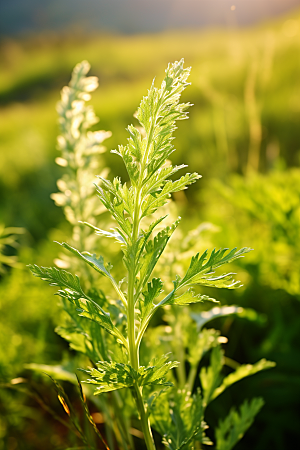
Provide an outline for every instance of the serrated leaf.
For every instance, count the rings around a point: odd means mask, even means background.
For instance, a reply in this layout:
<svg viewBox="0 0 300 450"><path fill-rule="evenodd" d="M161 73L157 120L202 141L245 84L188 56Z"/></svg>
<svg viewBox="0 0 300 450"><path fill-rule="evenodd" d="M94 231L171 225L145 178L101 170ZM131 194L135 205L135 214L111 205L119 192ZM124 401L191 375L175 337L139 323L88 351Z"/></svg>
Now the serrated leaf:
<svg viewBox="0 0 300 450"><path fill-rule="evenodd" d="M81 369L91 377L84 382L97 386L94 395L99 395L99 394L125 388L129 388L136 384L140 386L159 385L170 386L171 384L164 379L171 368L178 366L178 362L167 361L169 355L165 355L160 358L153 360L148 367L140 366L138 372L128 364L118 363L111 361L107 362L103 361L96 363L97 368L86 370Z"/></svg>
<svg viewBox="0 0 300 450"><path fill-rule="evenodd" d="M79 314L79 316L87 318L97 323L107 331L116 337L121 344L127 348L127 343L124 337L111 321L110 314L106 312L82 290L79 279L77 275L74 276L67 271L55 268L46 268L29 265L30 269L35 276L39 277L43 280L49 282L49 285L65 287L57 292L59 296L66 299L75 306ZM96 260L95 265L98 264L98 267L109 276L109 274L100 260ZM66 244L67 248L71 247Z"/></svg>
<svg viewBox="0 0 300 450"><path fill-rule="evenodd" d="M224 420L220 421L216 430L216 450L231 450L236 444L244 435L247 430L252 424L255 416L260 410L264 404L263 398L253 398L250 402L247 400L242 404L238 413L233 407L228 416Z"/></svg>
<svg viewBox="0 0 300 450"><path fill-rule="evenodd" d="M144 299L145 300L140 300L140 304L141 316L140 320L141 324L140 326L142 326L145 320L155 305L153 302L162 292L163 283L162 283L161 279L157 278L153 278L152 281L147 284L147 291L143 293Z"/></svg>
<svg viewBox="0 0 300 450"><path fill-rule="evenodd" d="M203 397L203 402L205 408L212 399L213 394L215 390L220 384L222 379L221 376L221 372L224 362L224 353L219 345L212 349L210 360L210 364L207 368L203 366L200 372L200 378L202 387Z"/></svg>
<svg viewBox="0 0 300 450"><path fill-rule="evenodd" d="M120 299L126 306L126 300L117 283L110 273L111 265L104 266L104 259L101 255L98 259L94 253L93 255L88 252L81 252L73 247L66 243L58 243L62 246L68 250L73 254L84 261L93 268L99 273L104 276L110 280L113 286L120 297Z"/></svg>
<svg viewBox="0 0 300 450"><path fill-rule="evenodd" d="M162 443L170 450L185 450L194 448L195 442L198 441L207 445L211 444L204 432L207 427L203 419L203 411L202 400L199 390L193 397L186 389L174 391L168 395L169 401L163 395L157 399L153 409L152 415L155 429L163 436Z"/></svg>
<svg viewBox="0 0 300 450"><path fill-rule="evenodd" d="M97 386L95 392L94 390L94 395L98 395L104 392L108 392L124 388L125 387L132 387L134 382L138 376L137 372L128 364L118 363L112 361L108 362L104 361L99 361L101 362L96 363L97 368L94 368L87 370L80 369L92 377L83 382Z"/></svg>
<svg viewBox="0 0 300 450"><path fill-rule="evenodd" d="M152 173L151 171L148 177L144 180L143 191L142 190L143 195L147 195L157 191L166 179L173 175L178 171L188 166L185 165L175 166L169 165L171 166L163 167L161 168Z"/></svg>
<svg viewBox="0 0 300 450"><path fill-rule="evenodd" d="M195 294L194 290L190 287L186 292L178 296L175 296L171 297L169 301L165 303L165 305L170 304L176 305L180 305L182 306L194 303L198 303L206 301L218 302L216 300L206 295L199 294Z"/></svg>
<svg viewBox="0 0 300 450"><path fill-rule="evenodd" d="M123 160L130 178L132 185L135 186L138 180L139 174L139 167L137 163L133 157L130 153L129 146L125 146L119 145L117 150L112 150L111 153L114 153L120 156ZM137 161L139 161L141 156L140 147L140 143L137 145L130 145L130 149ZM128 127L128 131L131 132L133 127L133 129L138 132L133 126Z"/></svg>
<svg viewBox="0 0 300 450"><path fill-rule="evenodd" d="M161 190L159 190L147 196L147 200L143 203L142 210L142 217L152 214L160 207L163 206L170 197L171 193L186 189L188 185L193 183L201 177L196 173L190 174L188 173L182 177L178 180L173 182L169 180L165 183ZM163 178L160 184L163 184L164 180Z"/></svg>
<svg viewBox="0 0 300 450"><path fill-rule="evenodd" d="M169 386L172 385L168 382L165 382L165 378L169 371L173 368L177 367L180 364L176 361L168 361L169 354L167 354L160 357L161 358L156 358L151 361L149 366L145 368L143 366L139 368L139 384L143 386L148 385L156 384Z"/></svg>
<svg viewBox="0 0 300 450"><path fill-rule="evenodd" d="M48 282L50 286L56 286L65 288L73 290L83 295L85 295L81 288L79 277L70 273L65 270L59 269L55 267L40 267L36 265L28 265L29 268L33 275L40 278L44 281Z"/></svg>
<svg viewBox="0 0 300 450"><path fill-rule="evenodd" d="M215 399L218 396L228 387L233 384L244 378L270 368L273 368L276 364L273 362L262 359L256 363L252 365L251 364L241 365L233 372L223 379L222 384L217 388L216 388L211 397L211 400Z"/></svg>
<svg viewBox="0 0 300 450"><path fill-rule="evenodd" d="M217 268L223 265L231 262L238 258L242 257L252 249L248 248L243 248L239 250L235 248L227 253L228 249L213 250L209 258L207 259L208 254L207 249L202 255L198 254L192 258L188 269L184 277L179 281L178 287L187 286L193 284L198 284L208 286L221 288L225 287L230 289L235 288L240 286L240 283L233 280L232 277L232 273L223 274L218 276L212 276Z"/></svg>
<svg viewBox="0 0 300 450"><path fill-rule="evenodd" d="M179 223L180 219L179 219L171 225L165 228L156 235L153 240L148 240L145 246L145 252L141 255L140 272L140 279L137 288L138 294L145 285L150 277L156 265L158 260L163 252L170 238L176 229Z"/></svg>

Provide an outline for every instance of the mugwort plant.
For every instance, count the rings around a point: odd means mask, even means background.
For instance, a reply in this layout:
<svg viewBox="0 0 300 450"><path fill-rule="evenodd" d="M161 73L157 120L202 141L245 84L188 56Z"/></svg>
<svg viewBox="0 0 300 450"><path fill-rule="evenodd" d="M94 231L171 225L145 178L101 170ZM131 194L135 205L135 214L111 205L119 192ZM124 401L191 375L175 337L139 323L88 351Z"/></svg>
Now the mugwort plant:
<svg viewBox="0 0 300 450"><path fill-rule="evenodd" d="M64 242L60 245L69 252L68 266L75 269L76 274L66 271L63 266L47 268L31 265L30 269L34 275L58 287L63 306L70 318L71 325L59 327L58 333L70 342L71 347L89 357L92 366L81 368L85 375L84 382L92 388L93 394L100 397L111 396L111 404L103 402L100 406L109 412L113 406L114 414L105 414L114 430L119 447L126 449L133 448L133 443L130 434L131 420L138 418L147 449L155 450L152 428L161 435L163 444L170 450L191 449L213 444L206 434L205 412L208 405L232 384L245 377L275 365L263 359L254 365L238 365L233 372L224 377L221 373L226 360L221 344L225 342L217 330L206 328L207 323L217 316L241 313L242 307L215 307L204 313L187 310L186 305L216 301L200 291L201 287L234 289L240 286L231 273L217 273L216 269L248 254L250 248L214 250L193 256L183 268L184 272L174 277L171 284L164 279L164 266L159 261L170 239L179 225L180 218L165 226L167 215L163 213L173 193L183 190L201 177L196 173L187 173L176 179L177 173L184 169L185 165L173 166L169 159L174 150L173 135L177 121L187 119L190 103L180 103L181 92L188 86L189 68L184 68L182 60L169 65L160 88L156 88L153 81L147 95L142 100L135 116L140 126L129 125L127 146L120 145L113 153L122 158L130 180L124 183L118 176L111 181L101 174L95 188L99 200L114 220L114 226L108 230L100 228L93 212L97 210L91 192L90 177L91 160L102 151L101 142L109 135L87 130L95 121L91 108L84 105L97 85L94 77L86 77L89 67L85 61L75 68L70 86L63 91L63 98L59 108L62 135L58 141L63 156L57 161L70 172L59 183L61 193L54 197L58 204L64 207L74 230L72 245ZM215 449L230 450L244 434L263 404L261 397L244 402L238 410L232 409L227 417L220 421L215 433ZM120 280L120 270L116 271L90 248L96 236L113 239L120 245L126 277ZM164 325L153 327L150 321L159 310L164 310ZM201 366L202 356L210 351L209 367Z"/></svg>

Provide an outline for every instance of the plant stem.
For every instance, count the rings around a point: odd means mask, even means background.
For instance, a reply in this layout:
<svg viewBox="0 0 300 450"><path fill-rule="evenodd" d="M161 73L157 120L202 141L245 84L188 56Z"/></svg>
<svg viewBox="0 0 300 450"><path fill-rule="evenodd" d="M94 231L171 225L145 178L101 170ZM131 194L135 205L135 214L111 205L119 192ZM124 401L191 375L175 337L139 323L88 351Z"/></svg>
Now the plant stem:
<svg viewBox="0 0 300 450"><path fill-rule="evenodd" d="M140 414L141 424L142 424L142 428L144 435L145 442L148 450L155 450L155 446L151 430L149 418L147 412L146 413L141 391L143 389L136 384L134 386L134 390L135 394L134 394L138 410Z"/></svg>
<svg viewBox="0 0 300 450"><path fill-rule="evenodd" d="M192 366L189 373L187 383L188 391L192 392L193 390L194 385L196 376L197 374L197 366Z"/></svg>
<svg viewBox="0 0 300 450"><path fill-rule="evenodd" d="M137 265L138 245L139 229L141 218L142 188L150 149L157 120L159 115L159 111L161 100L158 103L155 115L155 119L151 125L147 138L147 145L140 164L140 175L135 194L135 205L133 217L133 223L130 253L132 264L128 274L128 300L127 309L128 331L128 337L129 357L131 366L138 372L139 366L139 347L140 341L136 342L135 329L135 304L136 298L135 288ZM135 381L134 388L134 395L136 403L140 416L146 445L148 450L155 450L155 446L153 438L148 414L146 410L142 396L142 388ZM162 95L163 97L165 94L165 90Z"/></svg>

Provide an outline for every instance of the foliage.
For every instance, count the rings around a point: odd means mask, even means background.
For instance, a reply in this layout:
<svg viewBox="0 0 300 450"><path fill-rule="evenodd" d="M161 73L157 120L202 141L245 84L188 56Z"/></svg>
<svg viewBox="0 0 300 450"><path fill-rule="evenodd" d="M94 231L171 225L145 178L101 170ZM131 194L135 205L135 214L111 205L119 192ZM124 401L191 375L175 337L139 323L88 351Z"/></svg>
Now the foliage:
<svg viewBox="0 0 300 450"><path fill-rule="evenodd" d="M244 434L246 430L250 427L253 421L253 417L259 412L264 403L261 398L254 398L251 402L245 401L241 406L239 413L234 409L232 409L227 417L224 421L220 421L219 426L216 431L216 439L217 443L216 448L218 450L231 450Z"/></svg>
<svg viewBox="0 0 300 450"><path fill-rule="evenodd" d="M128 126L129 136L127 146L120 146L114 152L123 159L131 183L122 183L118 176L111 181L99 176L101 184L95 186L98 196L115 221L115 226L108 232L98 228L94 223L86 223L89 229L95 230L97 234L116 239L120 244L127 275L123 280L116 280L112 274L113 265L104 263L104 258L65 243L61 245L80 261L87 264L110 283L118 298L107 297L97 287L97 281L90 277L90 283L84 287L79 277L59 268L48 268L30 265L33 274L52 285L60 288L57 293L62 298L64 307L72 319L73 324L69 331L65 328L58 330L61 335L69 340L74 348L85 353L97 367L83 369L90 377L84 382L95 387L94 394L101 394L129 388L135 402L147 448L155 449L149 418L163 437L162 443L171 449L192 448L196 442L211 443L205 435L206 424L203 419L206 406L227 387L244 377L275 365L264 360L253 366L241 366L232 374L222 380L221 371L224 364L224 358L217 332L212 333L212 340L198 334L196 323L184 332L195 334L189 341L192 346L198 343L203 352L194 353L190 361L192 368L189 377L189 391L176 391L175 387L165 392L165 388L177 384L170 370L184 363L185 357L178 362L168 360L168 354L160 357L155 351L153 360L145 366L140 365L140 349L147 328L154 314L163 307L175 308L179 306L213 300L209 296L195 293L192 288L199 286L235 289L241 285L233 280L232 273L215 274L216 269L241 257L251 249L246 248L213 250L209 256L207 251L192 257L183 276L176 275L172 290L168 289L160 278L152 277L159 259L180 221L163 227L164 215L156 217L158 208L164 207L173 193L183 190L200 178L197 173L188 173L174 181L173 176L186 166L172 166L168 157L175 151L172 143L176 120L186 120L189 103L179 103L182 91L188 86L189 69L184 69L182 60L168 66L165 77L159 89L153 84L139 106L136 115L140 127ZM64 128L64 135L74 134L68 145L65 137L60 139L63 148L70 146L64 161L72 162L71 156L76 153L77 141L86 143L84 126L82 138L76 119L70 128ZM203 354L211 348L210 366L201 368L200 377L202 391L192 394L198 366ZM86 72L79 72L85 63L76 67L71 83L87 86L96 84L93 79L83 83ZM172 343L176 345L179 339L178 328L183 322L173 314L170 319L176 338ZM244 406L243 410L248 416L247 425L255 414L255 409ZM159 385L165 387L149 402L144 395L153 395ZM105 354L94 349L109 348L111 342L115 351ZM76 195L74 201L68 204L70 211L77 210ZM172 408L170 419L167 409L169 404ZM155 329L151 328L147 334L155 334ZM73 102L66 103L75 108L77 104ZM68 214L69 221L75 226L72 217ZM88 197L82 200L89 207ZM126 414L133 415L130 407ZM126 449L128 442L121 442ZM233 427L239 422L235 418ZM70 94L72 90L62 91ZM153 215L154 221L148 220Z"/></svg>
<svg viewBox="0 0 300 450"><path fill-rule="evenodd" d="M238 176L233 176L227 186L214 182L214 191L221 195L227 205L225 214L231 212L236 219L230 225L238 228L242 226L246 231L248 242L255 246L256 252L251 257L251 264L256 263L259 268L259 282L269 286L273 289L282 289L293 295L300 297L300 277L298 267L300 251L297 238L300 228L299 198L300 194L299 169L295 168L286 171L274 170L267 175L253 174L245 179Z"/></svg>
<svg viewBox="0 0 300 450"><path fill-rule="evenodd" d="M13 227L5 228L4 225L0 224L0 274L5 274L5 266L16 267L18 264L16 256L8 255L5 254L5 250L6 246L14 248L18 247L17 239L17 235L24 233L25 229Z"/></svg>
<svg viewBox="0 0 300 450"><path fill-rule="evenodd" d="M255 122L260 147L259 168L266 170L274 166L279 155L289 167L299 164L299 112L297 96L300 78L298 61L299 45L298 34L289 35L289 26L299 33L299 12L294 12L292 16L241 30L234 30L169 32L157 35L133 36L127 39L122 36L104 35L85 36L73 34L55 36L46 34L1 42L0 55L2 66L0 77L0 103L4 106L0 111L1 167L0 165L2 205L0 221L25 227L37 239L43 239L49 230L62 222L62 216L48 198L60 173L53 163L55 157L56 117L53 107L57 100L57 89L67 82L70 73L76 62L86 58L93 64L94 72L101 80L99 91L94 96L95 111L101 111L102 128L113 131L109 146L114 148L127 137L124 130L153 73L160 73L167 62L176 58L179 52L193 67L189 96L194 111L189 123L182 126L177 138L177 153L173 155L176 163L183 160L204 175L202 186L214 176L226 180L229 173L244 172L247 166L247 156L250 145L250 114L254 102ZM104 159L114 175L126 176L123 165L108 154L103 154ZM29 212L26 207L28 200L35 198ZM187 194L194 199L195 188Z"/></svg>

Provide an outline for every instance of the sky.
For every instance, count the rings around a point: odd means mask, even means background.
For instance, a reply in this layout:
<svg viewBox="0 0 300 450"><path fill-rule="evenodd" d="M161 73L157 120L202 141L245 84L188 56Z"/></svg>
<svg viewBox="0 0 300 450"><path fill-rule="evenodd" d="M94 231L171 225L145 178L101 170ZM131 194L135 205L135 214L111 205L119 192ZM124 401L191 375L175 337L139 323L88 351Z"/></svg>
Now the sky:
<svg viewBox="0 0 300 450"><path fill-rule="evenodd" d="M7 36L46 31L64 30L77 27L89 31L111 31L121 33L133 33L163 31L169 29L209 27L221 26L225 27L234 25L241 26L253 24L281 14L295 8L300 8L300 0L0 0L0 36Z"/></svg>

